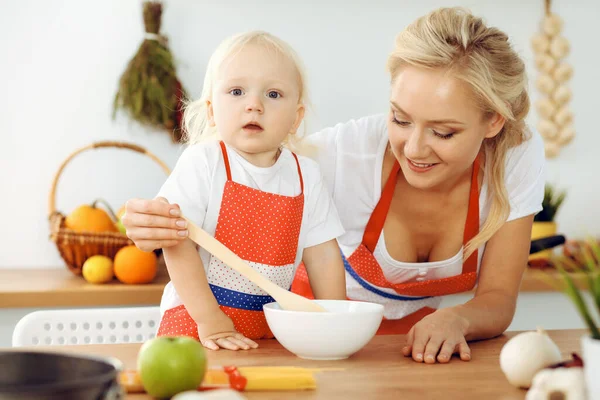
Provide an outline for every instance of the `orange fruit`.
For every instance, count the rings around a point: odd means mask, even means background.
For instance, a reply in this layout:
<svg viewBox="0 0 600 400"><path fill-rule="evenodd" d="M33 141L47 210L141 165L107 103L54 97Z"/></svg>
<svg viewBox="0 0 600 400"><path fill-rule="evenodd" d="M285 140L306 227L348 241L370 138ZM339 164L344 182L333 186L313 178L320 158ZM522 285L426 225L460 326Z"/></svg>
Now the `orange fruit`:
<svg viewBox="0 0 600 400"><path fill-rule="evenodd" d="M82 231L97 232L117 232L118 230L113 219L109 215L107 212L97 207L97 200L92 205L81 205L71 212L65 219L65 226L69 229L80 232Z"/></svg>
<svg viewBox="0 0 600 400"><path fill-rule="evenodd" d="M154 252L145 252L141 250L134 245L129 245L122 248L116 253L113 264L114 269L114 273L117 279L123 283L130 284L142 284L151 282L155 277L157 273L157 257Z"/></svg>

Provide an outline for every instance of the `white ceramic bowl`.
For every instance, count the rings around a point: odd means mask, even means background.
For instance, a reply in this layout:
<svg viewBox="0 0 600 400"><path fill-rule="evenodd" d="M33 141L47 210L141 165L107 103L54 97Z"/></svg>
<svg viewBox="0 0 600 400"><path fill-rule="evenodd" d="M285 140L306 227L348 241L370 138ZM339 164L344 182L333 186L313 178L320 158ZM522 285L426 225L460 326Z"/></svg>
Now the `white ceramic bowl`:
<svg viewBox="0 0 600 400"><path fill-rule="evenodd" d="M328 312L303 312L282 310L276 302L267 304L263 307L268 325L276 338L282 346L299 357L307 359L320 360L335 360L347 358L365 346L375 335L381 323L383 316L383 306L375 303L338 300L313 300L324 307Z"/></svg>

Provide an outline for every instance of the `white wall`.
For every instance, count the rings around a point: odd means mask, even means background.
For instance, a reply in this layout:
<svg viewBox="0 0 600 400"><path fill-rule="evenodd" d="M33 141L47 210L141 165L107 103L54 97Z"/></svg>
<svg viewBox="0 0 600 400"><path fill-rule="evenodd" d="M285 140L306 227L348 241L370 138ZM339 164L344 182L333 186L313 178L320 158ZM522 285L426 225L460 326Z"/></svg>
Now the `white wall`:
<svg viewBox="0 0 600 400"><path fill-rule="evenodd" d="M51 181L61 161L75 149L95 141L111 139L135 142L149 149L172 167L181 148L172 144L166 134L146 131L122 118L111 121L111 106L119 77L142 38L141 2L137 1L109 0L98 2L76 0L52 1L21 0L4 3L0 17L0 47L2 54L0 65L0 198L3 214L0 230L0 267L62 267L62 262L53 244L48 240L47 201ZM463 5L486 17L489 22L506 30L534 74L529 39L536 30L544 1L504 0L438 1L378 0L309 0L300 2L254 1L171 1L167 2L163 20L163 32L169 36L172 49L180 63L179 74L193 95L199 95L207 58L219 41L235 32L256 28L265 29L286 39L301 53L308 70L316 114L308 126L312 130L351 118L386 110L388 87L383 65L396 33L415 18L440 5ZM567 234L598 233L600 192L593 178L584 178L596 169L595 154L600 145L596 117L600 84L596 71L600 59L596 37L600 3L594 0L578 0L575 4L565 1L554 1L556 11L566 20L565 33L572 45L570 60L575 67L573 108L576 114L577 139L557 160L549 162L549 178L570 190L569 199L559 216L559 224ZM150 160L123 150L106 150L82 154L70 164L59 183L57 208L65 213L80 204L101 196L117 208L128 198L135 196L152 197L165 177L159 168Z"/></svg>

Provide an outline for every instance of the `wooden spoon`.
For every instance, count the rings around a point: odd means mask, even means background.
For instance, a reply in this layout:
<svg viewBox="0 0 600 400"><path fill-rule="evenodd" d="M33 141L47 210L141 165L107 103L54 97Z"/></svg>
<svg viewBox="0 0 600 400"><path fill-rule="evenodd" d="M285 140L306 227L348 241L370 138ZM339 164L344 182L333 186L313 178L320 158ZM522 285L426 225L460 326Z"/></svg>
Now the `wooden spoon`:
<svg viewBox="0 0 600 400"><path fill-rule="evenodd" d="M258 286L275 299L282 309L286 310L299 311L322 312L326 311L323 307L307 298L300 296L281 287L267 279L255 270L242 259L224 245L201 228L185 217L188 224L189 238L206 250L218 258L227 265L247 278Z"/></svg>

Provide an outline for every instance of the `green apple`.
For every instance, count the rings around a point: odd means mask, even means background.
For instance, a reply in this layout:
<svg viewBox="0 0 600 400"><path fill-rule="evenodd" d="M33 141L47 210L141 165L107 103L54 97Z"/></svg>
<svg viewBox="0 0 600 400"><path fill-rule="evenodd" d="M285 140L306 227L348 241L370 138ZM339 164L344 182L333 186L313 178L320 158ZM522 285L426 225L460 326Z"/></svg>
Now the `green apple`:
<svg viewBox="0 0 600 400"><path fill-rule="evenodd" d="M125 206L122 206L120 210L116 213L117 221L115 224L115 225L120 232L124 235L126 235L126 229L123 224L122 222L122 218L125 213L126 209Z"/></svg>
<svg viewBox="0 0 600 400"><path fill-rule="evenodd" d="M137 367L143 387L149 395L159 399L169 398L183 391L198 389L203 380L206 372L207 364L205 350L200 342L191 337L159 337L146 341L140 349L137 359Z"/></svg>
<svg viewBox="0 0 600 400"><path fill-rule="evenodd" d="M122 234L126 235L126 229L123 225L121 219L119 219L116 224L115 224L117 228Z"/></svg>

